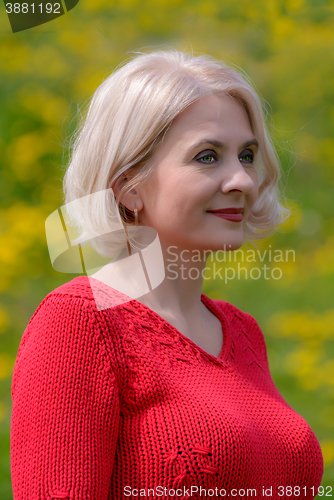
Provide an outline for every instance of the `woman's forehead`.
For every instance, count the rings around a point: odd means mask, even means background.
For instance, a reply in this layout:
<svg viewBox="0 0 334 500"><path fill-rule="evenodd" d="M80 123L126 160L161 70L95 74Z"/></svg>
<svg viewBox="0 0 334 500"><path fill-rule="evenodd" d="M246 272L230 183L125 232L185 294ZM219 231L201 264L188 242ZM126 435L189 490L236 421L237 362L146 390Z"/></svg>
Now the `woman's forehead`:
<svg viewBox="0 0 334 500"><path fill-rule="evenodd" d="M203 141L208 138L223 142L231 136L244 142L252 138L253 136L247 113L243 105L236 100L228 96L207 96L187 107L183 112L178 115L172 123L163 143L168 144L182 142L188 142L192 144Z"/></svg>

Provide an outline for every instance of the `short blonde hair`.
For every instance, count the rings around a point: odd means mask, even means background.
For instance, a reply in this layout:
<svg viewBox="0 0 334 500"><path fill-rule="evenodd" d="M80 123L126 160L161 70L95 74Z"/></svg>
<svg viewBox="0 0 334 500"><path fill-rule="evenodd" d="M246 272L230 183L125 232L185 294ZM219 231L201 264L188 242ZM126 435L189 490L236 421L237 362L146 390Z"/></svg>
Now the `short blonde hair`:
<svg viewBox="0 0 334 500"><path fill-rule="evenodd" d="M117 254L126 247L125 234L113 234L108 238L96 236L107 233L113 211L118 210L125 228L131 229L130 233L135 240L137 228L134 224L134 215L118 201L124 192L128 192L149 178L154 171L154 163L150 161L175 118L191 104L208 95L228 95L238 100L246 109L252 130L259 143L261 161L259 173L259 196L250 213L248 220L244 221L245 239L251 242L271 235L290 213L280 202L281 193L279 183L281 176L280 163L267 127L265 117L267 113L264 102L255 91L249 78L240 68L236 69L207 55L197 55L173 49L137 54L110 74L97 89L92 97L86 117L81 118L81 122L73 138L69 166L65 174L63 184L65 204L83 197L85 201L68 211L72 223L81 232L75 243L91 240L97 252L105 257ZM131 179L121 188L118 198L111 203L106 190L98 204L91 205L89 194L109 189L125 171Z"/></svg>

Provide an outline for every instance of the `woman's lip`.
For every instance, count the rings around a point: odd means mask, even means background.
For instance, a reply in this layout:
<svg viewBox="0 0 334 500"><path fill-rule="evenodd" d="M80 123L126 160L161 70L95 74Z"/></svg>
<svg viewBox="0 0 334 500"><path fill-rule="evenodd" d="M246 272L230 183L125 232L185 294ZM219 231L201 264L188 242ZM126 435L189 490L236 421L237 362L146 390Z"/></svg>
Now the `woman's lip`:
<svg viewBox="0 0 334 500"><path fill-rule="evenodd" d="M211 210L209 210L209 212L214 213L233 214L237 214L245 212L244 211L244 207L226 207L224 208L217 209Z"/></svg>
<svg viewBox="0 0 334 500"><path fill-rule="evenodd" d="M243 216L240 212L240 214L225 214L217 212L208 212L215 216L228 220L236 222L239 222L243 220Z"/></svg>

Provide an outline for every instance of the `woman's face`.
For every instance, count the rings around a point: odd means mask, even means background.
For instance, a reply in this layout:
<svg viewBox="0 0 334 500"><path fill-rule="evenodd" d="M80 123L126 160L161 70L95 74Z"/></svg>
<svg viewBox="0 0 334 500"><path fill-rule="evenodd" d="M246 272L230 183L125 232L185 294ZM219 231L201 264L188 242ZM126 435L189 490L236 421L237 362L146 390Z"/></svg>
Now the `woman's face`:
<svg viewBox="0 0 334 500"><path fill-rule="evenodd" d="M226 250L239 248L244 240L243 222L247 217L258 195L258 182L256 169L257 145L245 108L236 100L227 96L212 96L205 97L191 105L174 120L162 144L153 157L155 171L152 178L141 186L138 191L141 201L138 212L140 224L152 227L157 230L162 247L177 245L179 249L200 250ZM230 220L209 212L228 208L243 208L243 221ZM256 144L247 144L253 140Z"/></svg>

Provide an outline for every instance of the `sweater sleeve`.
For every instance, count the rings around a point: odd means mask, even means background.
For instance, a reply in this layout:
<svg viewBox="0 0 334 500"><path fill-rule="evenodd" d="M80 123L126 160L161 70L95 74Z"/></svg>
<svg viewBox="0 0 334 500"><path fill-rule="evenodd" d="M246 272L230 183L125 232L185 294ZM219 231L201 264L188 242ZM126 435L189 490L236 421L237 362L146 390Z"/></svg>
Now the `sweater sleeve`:
<svg viewBox="0 0 334 500"><path fill-rule="evenodd" d="M107 500L112 473L119 426L119 391L113 361L106 347L91 302L85 299L67 295L50 294L39 307L30 321L22 337L13 373L12 384L11 451L11 473L14 500L51 500L55 499L70 500Z"/></svg>

